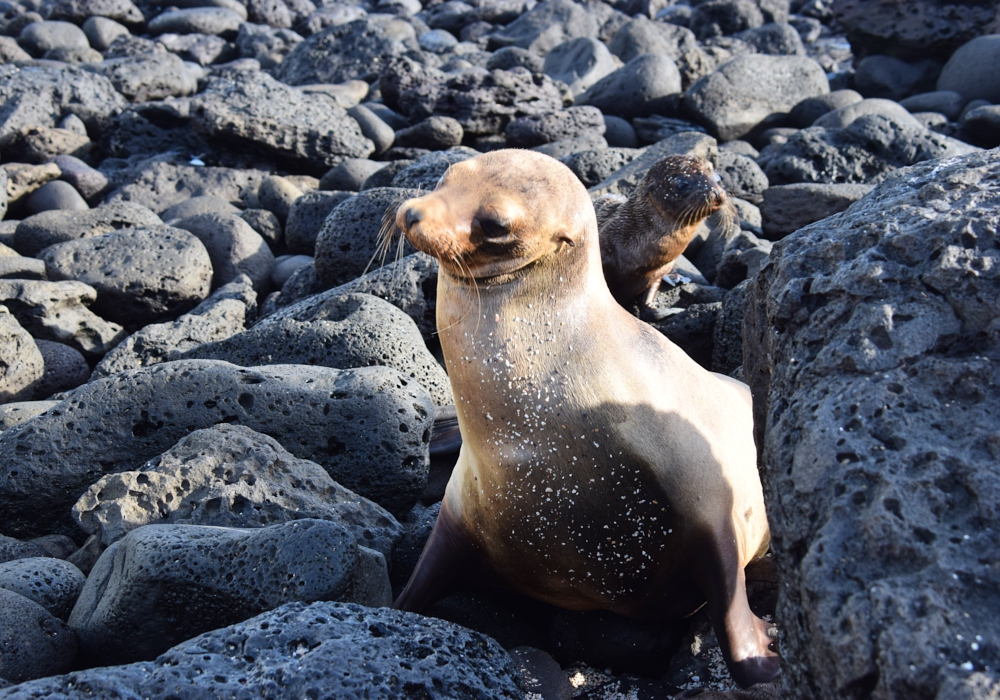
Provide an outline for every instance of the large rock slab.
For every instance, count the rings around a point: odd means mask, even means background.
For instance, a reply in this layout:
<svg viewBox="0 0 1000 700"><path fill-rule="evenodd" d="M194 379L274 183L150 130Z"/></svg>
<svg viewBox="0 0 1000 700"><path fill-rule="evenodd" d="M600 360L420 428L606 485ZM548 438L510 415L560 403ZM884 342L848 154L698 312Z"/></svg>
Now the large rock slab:
<svg viewBox="0 0 1000 700"><path fill-rule="evenodd" d="M243 330L255 314L256 306L256 294L248 277L242 276L218 289L192 310L173 321L160 324L150 324L130 335L106 354L94 369L92 378L97 379L106 377L121 371L140 368L179 358L180 354L201 344L225 339Z"/></svg>
<svg viewBox="0 0 1000 700"><path fill-rule="evenodd" d="M6 307L0 305L0 403L16 402L32 398L35 389L42 379L44 372L44 360L33 338L19 323Z"/></svg>
<svg viewBox="0 0 1000 700"><path fill-rule="evenodd" d="M1000 349L1000 255L1000 155L992 151L921 165L892 173L871 193L844 212L804 228L779 242L748 291L744 329L745 371L753 392L759 445L763 447L762 476L772 530L772 551L782 585L778 602L784 693L796 697L989 697L984 686L997 687L1000 665L993 640L1000 638L995 593L1000 587L1000 552L994 544L1000 523L1000 483L996 467L1000 446L996 423Z"/></svg>
<svg viewBox="0 0 1000 700"><path fill-rule="evenodd" d="M290 85L333 84L376 76L390 58L401 55L407 48L402 42L391 36L375 21L365 18L327 28L297 45L283 60L277 70L277 78Z"/></svg>
<svg viewBox="0 0 1000 700"><path fill-rule="evenodd" d="M448 405L454 402L449 380L443 369L426 347L419 330L411 318L392 304L369 294L351 294L327 298L292 315L266 318L246 331L221 341L203 344L184 353L181 357L191 359L219 359L243 366L255 366L267 363L316 365L341 369L379 365L391 367L424 386L431 395L436 405Z"/></svg>
<svg viewBox="0 0 1000 700"><path fill-rule="evenodd" d="M374 144L362 134L361 127L345 110L322 96L308 94L279 82L264 73L252 71L238 71L226 77L210 79L207 88L192 100L191 112L196 130L209 140L224 142L237 149L252 149L323 173L346 157L368 157L374 150Z"/></svg>
<svg viewBox="0 0 1000 700"><path fill-rule="evenodd" d="M40 126L57 127L65 116L72 114L80 118L88 128L98 134L111 118L127 106L127 102L107 78L84 70L70 67L60 68L36 66L17 67L11 64L0 65L0 139L10 137L24 127Z"/></svg>
<svg viewBox="0 0 1000 700"><path fill-rule="evenodd" d="M229 625L292 601L336 600L347 592L353 570L358 563L358 546L352 534L340 524L320 520L299 520L259 529L224 528L186 525L158 525L137 529L107 549L95 565L70 616L69 625L79 635L81 662L90 665L106 665L152 659L172 646L203 632Z"/></svg>
<svg viewBox="0 0 1000 700"><path fill-rule="evenodd" d="M684 105L699 122L721 141L739 139L767 127L771 120L783 118L797 104L805 99L828 93L829 85L823 68L813 59L797 56L771 56L756 54L748 54L736 57L691 86L685 94Z"/></svg>
<svg viewBox="0 0 1000 700"><path fill-rule="evenodd" d="M332 697L354 700L377 698L423 697L429 700L519 700L524 697L515 666L499 644L487 636L444 621L384 608L376 609L336 602L320 602L309 605L294 602L227 628L211 631L178 645L153 662L87 670L0 690L2 700L54 697L81 700L95 692L102 695L163 700L177 696L177 688L186 688L202 697L238 697L263 691L267 697Z"/></svg>
<svg viewBox="0 0 1000 700"><path fill-rule="evenodd" d="M223 422L240 424L275 438L295 456L320 463L336 481L394 512L405 512L419 496L427 479L428 440L434 412L433 402L423 387L382 366L340 371L327 368L282 365L247 369L219 361L185 360L124 372L81 386L59 407L0 434L0 497L6 505L0 516L0 533L16 536L77 531L69 510L87 488L105 474L138 469L148 460L163 453L188 433Z"/></svg>
<svg viewBox="0 0 1000 700"><path fill-rule="evenodd" d="M66 281L0 280L0 302L6 306L21 325L34 337L65 343L75 348L88 357L100 357L117 344L126 334L123 328L98 316L87 307L95 302L98 294L93 287L77 281Z"/></svg>
<svg viewBox="0 0 1000 700"><path fill-rule="evenodd" d="M394 228L395 209L404 201L420 194L421 190L413 188L384 187L366 190L336 207L327 217L316 239L315 254L316 272L321 282L329 287L344 284L362 275L368 268L377 269L387 262L387 255L395 253L401 233ZM404 238L402 255L409 255L415 251Z"/></svg>
<svg viewBox="0 0 1000 700"><path fill-rule="evenodd" d="M981 34L988 33L991 25L998 17L995 2L966 2L950 0L909 0L905 4L891 0L835 0L829 5L836 20L845 30L854 54L860 58L874 53L892 55L907 60L919 60L929 58L944 60L962 44ZM993 31L998 30L994 23Z"/></svg>
<svg viewBox="0 0 1000 700"><path fill-rule="evenodd" d="M142 469L104 476L90 488L73 507L73 516L85 531L98 537L106 547L138 528L150 524L182 524L245 528L258 528L294 520L309 519L329 520L347 527L359 544L380 552L391 565L393 548L403 534L401 525L385 509L339 485L316 463L294 457L274 439L243 426L222 424L193 432L163 454L144 464Z"/></svg>
<svg viewBox="0 0 1000 700"><path fill-rule="evenodd" d="M193 235L181 229L162 225L128 229L53 245L41 252L40 257L45 261L47 274L52 280L76 280L92 286L99 293L92 309L103 317L126 326L139 326L177 316L189 310L208 296L212 282L212 263L203 243Z"/></svg>
<svg viewBox="0 0 1000 700"><path fill-rule="evenodd" d="M19 223L14 232L13 247L24 256L36 256L42 249L55 244L103 234L135 226L154 226L162 223L159 217L148 208L129 202L119 202L84 211L72 211L58 210L42 212L26 218Z"/></svg>
<svg viewBox="0 0 1000 700"><path fill-rule="evenodd" d="M901 123L881 115L869 114L858 118L843 128L809 127L792 134L786 142L765 147L757 160L772 186L806 182L861 184L876 183L892 170L928 160L965 154L976 151L975 147L926 129Z"/></svg>
<svg viewBox="0 0 1000 700"><path fill-rule="evenodd" d="M73 668L78 646L76 635L65 623L54 616L39 604L15 592L0 587L0 679L16 683L66 672Z"/></svg>

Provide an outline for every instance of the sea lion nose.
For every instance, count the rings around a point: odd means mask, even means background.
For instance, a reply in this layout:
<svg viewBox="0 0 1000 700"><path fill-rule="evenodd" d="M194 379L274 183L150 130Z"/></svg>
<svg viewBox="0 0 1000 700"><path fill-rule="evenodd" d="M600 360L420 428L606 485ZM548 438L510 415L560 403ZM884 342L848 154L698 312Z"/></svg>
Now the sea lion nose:
<svg viewBox="0 0 1000 700"><path fill-rule="evenodd" d="M419 209L411 206L405 212L404 219L407 231L423 219L423 215Z"/></svg>

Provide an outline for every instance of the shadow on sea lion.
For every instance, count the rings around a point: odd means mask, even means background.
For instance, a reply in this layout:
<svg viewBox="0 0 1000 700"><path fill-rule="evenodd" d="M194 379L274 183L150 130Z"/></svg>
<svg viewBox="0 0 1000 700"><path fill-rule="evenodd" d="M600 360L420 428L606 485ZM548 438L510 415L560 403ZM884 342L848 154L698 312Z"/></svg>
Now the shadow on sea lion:
<svg viewBox="0 0 1000 700"><path fill-rule="evenodd" d="M752 614L746 599L744 566L765 554L770 539L756 464L750 393L744 384L701 368L670 341L617 304L603 276L596 217L587 192L570 170L555 160L534 152L501 150L453 165L432 193L403 203L395 221L413 246L439 259L437 318L441 345L454 393L462 444L434 529L396 608L418 612L462 585L498 583L527 596L570 610L605 610L640 619L678 620L706 605L733 680L744 687L776 677L780 659L771 647L774 628Z"/></svg>

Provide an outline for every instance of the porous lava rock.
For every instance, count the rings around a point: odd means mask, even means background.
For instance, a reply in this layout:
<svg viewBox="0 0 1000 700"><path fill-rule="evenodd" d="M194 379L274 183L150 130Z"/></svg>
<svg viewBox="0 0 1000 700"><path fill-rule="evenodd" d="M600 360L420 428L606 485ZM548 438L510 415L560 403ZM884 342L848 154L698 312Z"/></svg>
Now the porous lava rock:
<svg viewBox="0 0 1000 700"><path fill-rule="evenodd" d="M998 683L997 617L988 614L1000 583L1000 553L994 545L1000 507L996 465L1000 449L995 417L1000 349L1000 293L997 237L1000 196L1000 156L993 151L913 166L888 175L875 190L843 212L806 227L776 244L767 263L748 289L744 326L745 374L752 388L774 558L782 584L776 615L782 634L783 692L807 699L863 693L871 697L986 697L975 689Z"/></svg>

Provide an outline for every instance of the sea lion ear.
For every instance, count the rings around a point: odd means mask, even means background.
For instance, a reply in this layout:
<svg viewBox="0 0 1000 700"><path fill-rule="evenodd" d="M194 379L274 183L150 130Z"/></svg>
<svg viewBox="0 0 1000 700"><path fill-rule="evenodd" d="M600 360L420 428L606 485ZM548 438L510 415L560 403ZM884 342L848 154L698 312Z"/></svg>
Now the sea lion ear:
<svg viewBox="0 0 1000 700"><path fill-rule="evenodd" d="M561 242L566 244L570 247L576 247L576 241L570 236L569 232L564 230L565 231L561 231L557 238Z"/></svg>

